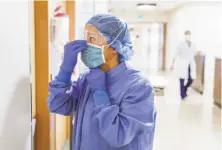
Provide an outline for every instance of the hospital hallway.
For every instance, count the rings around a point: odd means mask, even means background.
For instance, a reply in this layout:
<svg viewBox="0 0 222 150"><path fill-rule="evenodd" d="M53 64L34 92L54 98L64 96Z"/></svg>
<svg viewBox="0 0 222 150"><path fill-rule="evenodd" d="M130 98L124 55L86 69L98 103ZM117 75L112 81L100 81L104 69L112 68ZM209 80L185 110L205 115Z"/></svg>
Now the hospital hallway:
<svg viewBox="0 0 222 150"><path fill-rule="evenodd" d="M173 77L168 74L166 77L168 81L165 91L165 96L156 96L155 99L158 114L157 119L156 133L154 145L154 150L221 150L221 112L219 108L215 106L211 103L212 99L210 99L205 96L201 95L195 91L191 87L189 90L187 99L184 101L181 100L179 94L179 81Z"/></svg>
<svg viewBox="0 0 222 150"><path fill-rule="evenodd" d="M0 16L1 20L0 27L0 87L0 150L109 150L121 147L117 149L148 150L153 145L153 150L222 150L222 108L222 4L222 0L69 0L48 0L44 1L30 0L15 1L0 1ZM157 111L156 124L154 123L155 117L152 92L153 88L155 106ZM148 79L152 87L145 80L140 80L137 71L141 72L144 78ZM149 135L137 135L148 130ZM102 96L94 96L97 89ZM106 105L97 111L97 105ZM126 69L128 63L134 69ZM154 137L152 135L154 125L155 129ZM186 91L187 83L191 85ZM86 77L82 75L89 71Z"/></svg>

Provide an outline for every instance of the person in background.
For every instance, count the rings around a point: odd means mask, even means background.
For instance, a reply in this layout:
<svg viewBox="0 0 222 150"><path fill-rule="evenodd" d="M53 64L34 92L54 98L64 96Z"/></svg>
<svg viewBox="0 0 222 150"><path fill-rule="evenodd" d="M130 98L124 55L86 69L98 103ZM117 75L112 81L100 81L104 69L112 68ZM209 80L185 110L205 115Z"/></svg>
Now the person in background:
<svg viewBox="0 0 222 150"><path fill-rule="evenodd" d="M184 34L184 41L180 43L177 49L176 55L173 60L172 67L171 65L171 70L174 70L174 66L176 61L176 65L175 69L180 81L180 95L182 100L184 100L187 96L187 92L188 88L192 85L193 81L196 77L196 64L194 58L194 57L197 53L196 45L192 42L191 36L191 32L189 31L185 31ZM186 84L184 83L186 79ZM197 52L200 53L202 52Z"/></svg>
<svg viewBox="0 0 222 150"><path fill-rule="evenodd" d="M154 97L153 90L149 81L141 76L139 71L134 70L125 62L129 60L133 53L133 49L127 24L116 17L112 15L101 14L93 17L89 20L85 27L85 40L78 40L68 43L64 48L64 58L58 74L55 78L49 85L49 90L48 105L50 112L63 115L68 116L75 112L73 144L73 150L152 150L156 120L156 111L154 103ZM71 75L77 63L77 57L80 52L83 63L90 69L85 73L80 75L77 81L71 82Z"/></svg>

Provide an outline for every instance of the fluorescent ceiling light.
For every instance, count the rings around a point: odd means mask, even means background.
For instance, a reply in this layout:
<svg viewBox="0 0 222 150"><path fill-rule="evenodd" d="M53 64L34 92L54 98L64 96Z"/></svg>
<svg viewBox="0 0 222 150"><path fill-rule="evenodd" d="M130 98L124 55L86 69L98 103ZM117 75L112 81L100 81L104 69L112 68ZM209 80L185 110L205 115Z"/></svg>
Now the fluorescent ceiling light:
<svg viewBox="0 0 222 150"><path fill-rule="evenodd" d="M151 4L139 3L141 4L137 4L137 8L141 10L152 10L156 8L156 4Z"/></svg>

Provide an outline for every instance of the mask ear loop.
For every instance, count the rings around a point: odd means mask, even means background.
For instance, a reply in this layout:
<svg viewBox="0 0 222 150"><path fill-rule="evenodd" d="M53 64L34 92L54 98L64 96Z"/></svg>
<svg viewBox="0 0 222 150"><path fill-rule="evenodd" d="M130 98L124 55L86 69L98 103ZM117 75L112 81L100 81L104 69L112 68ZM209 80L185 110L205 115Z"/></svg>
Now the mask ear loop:
<svg viewBox="0 0 222 150"><path fill-rule="evenodd" d="M115 37L113 41L109 44L107 45L109 46L113 44L123 31L124 29L123 27L119 34Z"/></svg>
<svg viewBox="0 0 222 150"><path fill-rule="evenodd" d="M121 31L119 33L110 44L107 45L103 45L103 50L105 50L105 48L106 48L113 44L123 31L124 30L124 26Z"/></svg>
<svg viewBox="0 0 222 150"><path fill-rule="evenodd" d="M105 49L109 47L110 45L114 43L117 38L119 37L122 32L123 32L124 28L122 28L122 30L120 32L114 39L111 43L107 45L103 45L102 48L103 52L102 50L103 56L102 54L103 57L103 61L104 59L105 60L104 53ZM105 61L104 61L104 62L105 62Z"/></svg>
<svg viewBox="0 0 222 150"><path fill-rule="evenodd" d="M107 47L108 47L113 44L123 31L124 30L124 26L121 31L119 33L110 44L106 45L103 45L102 47L104 51ZM101 32L100 34L102 35Z"/></svg>

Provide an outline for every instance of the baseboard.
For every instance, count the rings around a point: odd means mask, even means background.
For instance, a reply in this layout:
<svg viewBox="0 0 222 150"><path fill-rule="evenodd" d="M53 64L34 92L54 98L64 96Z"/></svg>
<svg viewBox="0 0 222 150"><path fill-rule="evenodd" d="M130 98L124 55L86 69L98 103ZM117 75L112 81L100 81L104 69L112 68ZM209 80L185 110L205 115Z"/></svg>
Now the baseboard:
<svg viewBox="0 0 222 150"><path fill-rule="evenodd" d="M202 89L196 87L192 87L195 91L201 94L203 94L203 89Z"/></svg>
<svg viewBox="0 0 222 150"><path fill-rule="evenodd" d="M221 104L218 103L214 101L214 104L221 109Z"/></svg>

